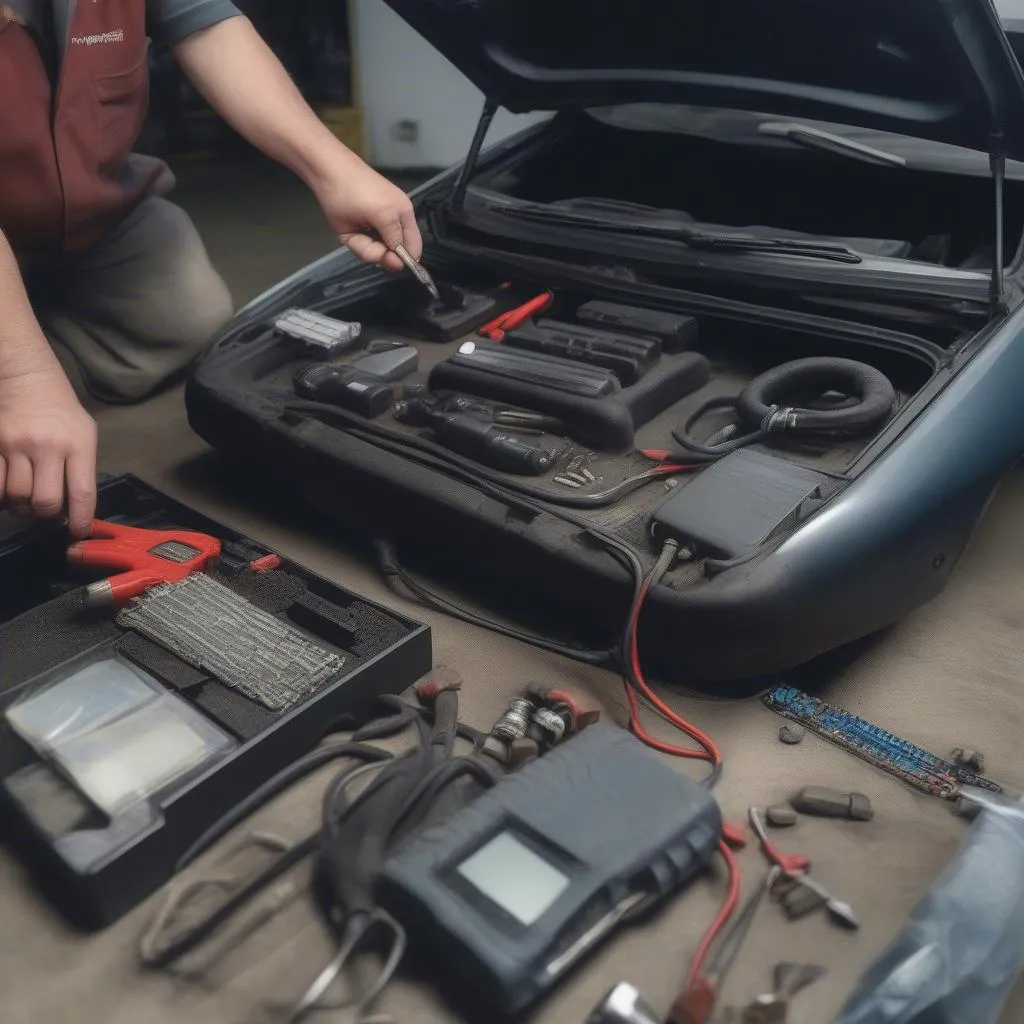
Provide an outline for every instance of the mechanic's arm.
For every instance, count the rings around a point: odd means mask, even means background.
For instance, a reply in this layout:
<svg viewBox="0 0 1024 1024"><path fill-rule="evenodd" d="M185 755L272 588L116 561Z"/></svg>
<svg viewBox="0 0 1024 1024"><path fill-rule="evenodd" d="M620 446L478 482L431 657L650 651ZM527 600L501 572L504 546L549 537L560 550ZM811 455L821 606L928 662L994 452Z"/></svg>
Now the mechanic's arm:
<svg viewBox="0 0 1024 1024"><path fill-rule="evenodd" d="M359 258L399 271L403 266L396 255L365 232L374 228L388 248L402 242L416 260L422 253L422 241L409 198L342 144L314 114L278 60L247 18L235 16L193 34L174 46L174 55L187 76L212 107L249 142L299 175L314 192L331 226L341 239Z"/></svg>
<svg viewBox="0 0 1024 1024"><path fill-rule="evenodd" d="M89 535L96 502L96 425L80 404L32 311L16 258L4 234L0 230L0 498L13 513L55 518L64 509L66 492L70 531L77 538Z"/></svg>

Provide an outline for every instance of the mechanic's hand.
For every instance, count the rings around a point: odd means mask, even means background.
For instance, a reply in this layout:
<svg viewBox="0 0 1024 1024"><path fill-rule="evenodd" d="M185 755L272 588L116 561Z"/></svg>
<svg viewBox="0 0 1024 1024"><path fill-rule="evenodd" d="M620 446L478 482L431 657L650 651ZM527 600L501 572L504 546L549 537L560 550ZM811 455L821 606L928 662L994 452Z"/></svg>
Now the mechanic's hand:
<svg viewBox="0 0 1024 1024"><path fill-rule="evenodd" d="M0 498L13 514L52 518L59 516L64 508L66 492L70 532L76 540L88 537L95 513L97 432L95 423L82 407L57 362L36 371L0 379Z"/></svg>
<svg viewBox="0 0 1024 1024"><path fill-rule="evenodd" d="M422 254L422 240L410 199L404 192L360 160L344 161L333 176L317 186L315 191L328 222L344 244L358 257L368 263L379 264L392 271L402 270L405 266L390 249L402 243L414 259L419 260ZM376 233L380 240L371 237L371 231Z"/></svg>

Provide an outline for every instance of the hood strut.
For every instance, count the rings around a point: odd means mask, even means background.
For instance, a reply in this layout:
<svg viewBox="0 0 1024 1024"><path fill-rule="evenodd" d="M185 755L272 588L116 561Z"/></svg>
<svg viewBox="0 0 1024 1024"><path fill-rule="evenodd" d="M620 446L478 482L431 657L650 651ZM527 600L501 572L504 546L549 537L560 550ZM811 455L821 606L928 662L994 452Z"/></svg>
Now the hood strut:
<svg viewBox="0 0 1024 1024"><path fill-rule="evenodd" d="M498 108L498 103L490 98L486 98L480 117L473 135L469 149L455 185L450 199L453 210L461 211L469 183L475 171L479 156L487 133Z"/></svg>
<svg viewBox="0 0 1024 1024"><path fill-rule="evenodd" d="M1003 297L1004 192L1006 160L1003 136L1001 132L996 132L991 138L990 163L994 183L995 217L995 236L991 288L991 304L993 313L1005 311Z"/></svg>

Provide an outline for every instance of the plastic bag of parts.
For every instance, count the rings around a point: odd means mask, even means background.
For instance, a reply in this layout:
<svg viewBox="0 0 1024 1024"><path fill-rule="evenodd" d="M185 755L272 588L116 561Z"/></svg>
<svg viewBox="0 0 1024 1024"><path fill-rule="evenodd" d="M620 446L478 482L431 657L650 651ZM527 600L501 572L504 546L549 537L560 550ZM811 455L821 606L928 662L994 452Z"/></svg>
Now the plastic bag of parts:
<svg viewBox="0 0 1024 1024"><path fill-rule="evenodd" d="M900 936L865 974L836 1024L994 1024L1024 962L1024 804L996 803L981 795L974 799L983 806L956 855L911 914Z"/></svg>

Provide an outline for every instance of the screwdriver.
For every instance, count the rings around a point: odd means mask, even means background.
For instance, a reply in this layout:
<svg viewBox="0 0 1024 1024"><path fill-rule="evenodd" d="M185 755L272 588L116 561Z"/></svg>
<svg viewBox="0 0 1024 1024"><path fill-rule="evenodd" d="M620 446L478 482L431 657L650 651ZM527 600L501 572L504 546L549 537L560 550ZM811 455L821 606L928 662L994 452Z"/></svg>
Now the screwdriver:
<svg viewBox="0 0 1024 1024"><path fill-rule="evenodd" d="M395 253L420 284L424 286L435 301L440 301L441 295L439 290L428 270L419 262L413 258L403 244L399 243L392 248Z"/></svg>
<svg viewBox="0 0 1024 1024"><path fill-rule="evenodd" d="M442 444L454 451L474 459L498 471L537 477L548 471L555 462L554 454L542 448L528 444L497 427L467 414L430 411L425 414L426 422Z"/></svg>

